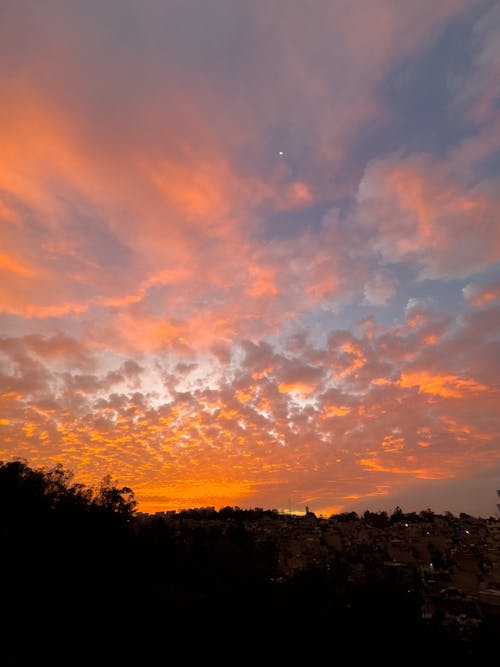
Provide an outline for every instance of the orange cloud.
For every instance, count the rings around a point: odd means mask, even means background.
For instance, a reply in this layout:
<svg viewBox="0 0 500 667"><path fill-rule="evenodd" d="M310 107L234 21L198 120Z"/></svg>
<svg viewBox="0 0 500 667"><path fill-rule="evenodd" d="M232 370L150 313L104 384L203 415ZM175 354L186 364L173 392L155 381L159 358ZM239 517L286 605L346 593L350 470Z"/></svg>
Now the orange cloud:
<svg viewBox="0 0 500 667"><path fill-rule="evenodd" d="M383 438L383 440L381 444L381 448L386 452L398 452L404 449L405 443L405 437L396 437L392 435L388 435Z"/></svg>
<svg viewBox="0 0 500 667"><path fill-rule="evenodd" d="M283 382L278 385L278 391L281 393L297 393L309 395L315 391L316 386L302 381L297 381L295 382Z"/></svg>
<svg viewBox="0 0 500 667"><path fill-rule="evenodd" d="M225 215L228 211L228 199L221 187L222 183L228 180L228 174L218 174L217 170L221 166L214 164L202 164L195 170L190 168L186 165L175 163L162 163L157 165L151 173L151 180L165 196L168 205L178 209L186 221L190 222L196 220L210 221L213 215Z"/></svg>
<svg viewBox="0 0 500 667"><path fill-rule="evenodd" d="M278 290L273 280L273 278L276 272L276 269L272 267L262 267L256 266L250 268L250 273L252 277L252 285L245 291L248 295L255 298L259 298L265 296L275 296L278 294Z"/></svg>
<svg viewBox="0 0 500 667"><path fill-rule="evenodd" d="M453 375L443 375L435 374L425 371L417 372L403 372L399 381L399 385L404 388L418 387L420 392L434 395L446 398L462 398L468 395L489 390L487 386L483 385L471 378Z"/></svg>
<svg viewBox="0 0 500 667"><path fill-rule="evenodd" d="M9 273L13 273L22 276L27 276L31 277L37 274L36 270L26 265L11 257L4 253L0 253L0 269Z"/></svg>
<svg viewBox="0 0 500 667"><path fill-rule="evenodd" d="M351 407L343 405L330 405L326 404L328 405L323 405L322 410L323 414L322 417L324 418L335 417L339 417L344 416L348 414L352 411Z"/></svg>
<svg viewBox="0 0 500 667"><path fill-rule="evenodd" d="M392 384L392 381L386 378L377 378L371 379L371 383L377 386L384 386Z"/></svg>
<svg viewBox="0 0 500 667"><path fill-rule="evenodd" d="M448 470L436 468L431 468L427 469L423 468L419 468L412 465L404 466L382 461L377 459L361 459L360 464L364 467L375 472L384 472L394 474L411 475L419 479L440 480L453 478L454 472Z"/></svg>
<svg viewBox="0 0 500 667"><path fill-rule="evenodd" d="M239 390L235 392L235 395L238 400L242 403L246 403L252 399L254 394L254 389L251 385L246 391L244 390Z"/></svg>
<svg viewBox="0 0 500 667"><path fill-rule="evenodd" d="M252 377L254 380L258 380L264 378L268 375L273 372L273 367L274 366L270 365L258 371L256 371L252 373Z"/></svg>

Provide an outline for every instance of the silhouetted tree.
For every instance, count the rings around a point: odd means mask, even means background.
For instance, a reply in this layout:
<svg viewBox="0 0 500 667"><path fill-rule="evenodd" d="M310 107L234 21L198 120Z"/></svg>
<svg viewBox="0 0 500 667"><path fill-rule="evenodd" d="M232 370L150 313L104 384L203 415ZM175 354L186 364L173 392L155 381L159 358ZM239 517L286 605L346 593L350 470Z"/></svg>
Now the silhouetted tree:
<svg viewBox="0 0 500 667"><path fill-rule="evenodd" d="M111 476L107 475L103 479L92 501L93 505L110 513L116 514L122 517L129 518L134 514L137 503L135 499L134 493L131 488L125 486L120 488L116 487L116 482L112 482Z"/></svg>
<svg viewBox="0 0 500 667"><path fill-rule="evenodd" d="M401 508L397 505L390 517L390 522L393 523L400 523L404 521L405 519L405 515Z"/></svg>
<svg viewBox="0 0 500 667"><path fill-rule="evenodd" d="M386 511L378 512L371 512L366 510L363 515L363 519L365 523L374 527L381 529L387 527L390 523L387 513Z"/></svg>
<svg viewBox="0 0 500 667"><path fill-rule="evenodd" d="M422 510L419 514L419 516L422 521L433 522L435 518L435 514L434 513L430 508L425 509L427 510Z"/></svg>

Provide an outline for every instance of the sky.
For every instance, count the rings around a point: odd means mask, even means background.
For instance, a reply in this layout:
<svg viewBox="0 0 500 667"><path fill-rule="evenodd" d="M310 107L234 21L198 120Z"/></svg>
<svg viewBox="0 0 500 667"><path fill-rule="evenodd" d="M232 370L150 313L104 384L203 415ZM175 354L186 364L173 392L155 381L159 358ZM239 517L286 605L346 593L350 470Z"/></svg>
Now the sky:
<svg viewBox="0 0 500 667"><path fill-rule="evenodd" d="M61 464L88 486L107 476L134 489L140 512L211 506L310 511L326 516L343 511L437 511L495 517L500 469L500 2L489 0L315 0L311 4L295 0L1 0L0 21L0 460L23 459L36 468Z"/></svg>

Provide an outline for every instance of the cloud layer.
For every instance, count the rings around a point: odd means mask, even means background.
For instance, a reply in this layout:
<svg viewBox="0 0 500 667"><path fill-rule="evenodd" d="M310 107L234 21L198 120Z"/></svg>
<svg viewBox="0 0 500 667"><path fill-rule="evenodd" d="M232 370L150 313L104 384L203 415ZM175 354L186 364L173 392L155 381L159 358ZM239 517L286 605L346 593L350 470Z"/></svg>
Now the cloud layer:
<svg viewBox="0 0 500 667"><path fill-rule="evenodd" d="M62 462L88 484L109 473L133 487L144 510L203 505L275 506L306 505L323 512L352 508L384 508L418 502L422 509L440 488L448 509L493 514L496 488L500 486L498 386L500 291L499 106L498 2L391 3L317 3L314 13L296 2L184 3L171 0L138 7L116 2L41 6L34 2L5 2L1 9L0 202L0 430L0 458L24 457L37 466ZM484 493L460 494L460 482L476 490L485 478Z"/></svg>

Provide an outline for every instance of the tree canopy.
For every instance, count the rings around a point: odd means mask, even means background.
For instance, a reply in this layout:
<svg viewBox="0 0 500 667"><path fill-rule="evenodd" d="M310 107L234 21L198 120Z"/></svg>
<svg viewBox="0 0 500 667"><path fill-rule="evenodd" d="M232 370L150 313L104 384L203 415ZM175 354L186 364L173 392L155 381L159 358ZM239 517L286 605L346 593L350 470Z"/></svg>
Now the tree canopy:
<svg viewBox="0 0 500 667"><path fill-rule="evenodd" d="M92 488L73 481L73 473L59 464L47 469L34 469L24 461L19 459L8 462L0 462L0 512L14 516L36 513L89 512L120 516L126 518L133 516L137 504L132 489L125 486L119 488L109 475L105 476L97 487Z"/></svg>

